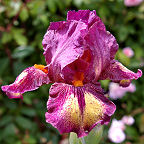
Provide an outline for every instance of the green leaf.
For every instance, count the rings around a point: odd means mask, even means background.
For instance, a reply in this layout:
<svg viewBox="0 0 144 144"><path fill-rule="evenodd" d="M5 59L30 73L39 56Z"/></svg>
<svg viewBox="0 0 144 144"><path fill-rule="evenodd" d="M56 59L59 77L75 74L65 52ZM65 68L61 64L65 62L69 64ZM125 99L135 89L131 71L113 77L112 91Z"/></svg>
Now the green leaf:
<svg viewBox="0 0 144 144"><path fill-rule="evenodd" d="M33 1L31 1L28 3L27 4L28 7L31 15L35 17L34 18L38 17L39 15L46 12L47 11L44 11L46 6L46 2L45 1L35 0Z"/></svg>
<svg viewBox="0 0 144 144"><path fill-rule="evenodd" d="M75 0L73 1L76 6L79 7L82 5L83 1L84 0Z"/></svg>
<svg viewBox="0 0 144 144"><path fill-rule="evenodd" d="M141 133L144 133L144 114L142 114L140 118L139 125L139 129Z"/></svg>
<svg viewBox="0 0 144 144"><path fill-rule="evenodd" d="M23 102L29 105L33 104L32 103L32 99L26 96L23 98Z"/></svg>
<svg viewBox="0 0 144 144"><path fill-rule="evenodd" d="M3 117L0 122L0 127L4 126L10 123L12 120L13 119L12 116L8 115L7 115Z"/></svg>
<svg viewBox="0 0 144 144"><path fill-rule="evenodd" d="M135 57L138 59L141 59L139 58L143 57L143 49L141 48L140 47L138 44L136 44L133 46L136 51L135 53Z"/></svg>
<svg viewBox="0 0 144 144"><path fill-rule="evenodd" d="M46 14L44 14L40 16L40 19L42 23L46 26L48 26L49 22L48 17Z"/></svg>
<svg viewBox="0 0 144 144"><path fill-rule="evenodd" d="M119 39L121 42L125 41L128 36L128 32L127 28L122 25L123 26L119 26L119 33L118 37L119 35Z"/></svg>
<svg viewBox="0 0 144 144"><path fill-rule="evenodd" d="M23 7L23 8L20 13L20 18L23 22L27 20L29 16L28 13L28 11L26 7Z"/></svg>
<svg viewBox="0 0 144 144"><path fill-rule="evenodd" d="M1 40L3 44L10 42L12 39L12 34L7 32L4 32L2 36Z"/></svg>
<svg viewBox="0 0 144 144"><path fill-rule="evenodd" d="M106 90L106 87L107 89L110 81L111 80L100 80L100 82L103 88L104 87Z"/></svg>
<svg viewBox="0 0 144 144"><path fill-rule="evenodd" d="M100 141L102 137L103 130L103 126L96 126L89 134L88 136L84 137L86 143L94 144L98 144Z"/></svg>
<svg viewBox="0 0 144 144"><path fill-rule="evenodd" d="M20 34L16 34L15 36L14 34L14 39L15 39L18 45L26 45L27 43L27 39L24 35Z"/></svg>
<svg viewBox="0 0 144 144"><path fill-rule="evenodd" d="M5 107L2 108L1 106L0 111L0 115L5 114L3 113L7 110L6 109ZM0 96L1 96L1 95L0 94Z"/></svg>
<svg viewBox="0 0 144 144"><path fill-rule="evenodd" d="M35 138L31 136L27 136L29 137L25 137L24 142L24 143L31 144L36 144L37 142Z"/></svg>
<svg viewBox="0 0 144 144"><path fill-rule="evenodd" d="M82 144L80 140L80 139L77 138L77 134L73 132L71 132L69 138L69 143L72 144Z"/></svg>
<svg viewBox="0 0 144 144"><path fill-rule="evenodd" d="M22 106L21 113L27 116L32 117L36 115L36 112L33 108L23 107Z"/></svg>
<svg viewBox="0 0 144 144"><path fill-rule="evenodd" d="M128 136L132 138L135 140L137 140L139 136L138 133L137 129L131 126L127 126L125 130L127 136Z"/></svg>
<svg viewBox="0 0 144 144"><path fill-rule="evenodd" d="M66 6L70 6L70 5L72 1L73 0L60 0L62 1L56 0L60 2L59 3L63 4L63 2ZM83 1L81 0L76 0L79 1Z"/></svg>
<svg viewBox="0 0 144 144"><path fill-rule="evenodd" d="M0 76L3 75L3 74L6 70L8 66L9 62L9 59L7 58L1 58L0 61Z"/></svg>
<svg viewBox="0 0 144 144"><path fill-rule="evenodd" d="M3 131L3 137L6 138L11 135L15 135L17 129L15 125L12 123L11 123L5 127Z"/></svg>
<svg viewBox="0 0 144 144"><path fill-rule="evenodd" d="M47 84L49 85L44 85L39 88L39 91L43 93L44 95L44 97L49 95L49 93L48 92L51 86L51 84Z"/></svg>
<svg viewBox="0 0 144 144"><path fill-rule="evenodd" d="M46 131L42 133L42 138L45 138L47 142L51 140L51 135L49 131Z"/></svg>
<svg viewBox="0 0 144 144"><path fill-rule="evenodd" d="M30 120L24 117L20 116L18 116L18 118L17 116L15 120L18 125L19 126L24 129L30 129L28 130L32 129L33 124L32 123Z"/></svg>
<svg viewBox="0 0 144 144"><path fill-rule="evenodd" d="M51 13L55 13L56 11L56 4L55 0L47 0L47 5Z"/></svg>
<svg viewBox="0 0 144 144"><path fill-rule="evenodd" d="M9 135L9 136L4 138L3 141L4 144L16 144L16 143L18 139L16 134L14 135Z"/></svg>
<svg viewBox="0 0 144 144"><path fill-rule="evenodd" d="M120 49L117 53L117 56L120 62L127 66L130 64L130 58L125 55Z"/></svg>
<svg viewBox="0 0 144 144"><path fill-rule="evenodd" d="M21 141L18 141L14 144L22 144L22 142Z"/></svg>
<svg viewBox="0 0 144 144"><path fill-rule="evenodd" d="M16 61L16 63L15 61L13 67L14 65L14 74L16 78L22 71L28 67L29 66L20 61Z"/></svg>
<svg viewBox="0 0 144 144"><path fill-rule="evenodd" d="M4 102L6 107L10 110L16 110L17 108L17 102L13 100L7 99L6 98Z"/></svg>
<svg viewBox="0 0 144 144"><path fill-rule="evenodd" d="M70 134L69 140L70 144L85 144L83 143L90 144L98 144L100 141L102 137L103 129L103 127L101 126L97 126L88 134L89 135L82 138L77 138L77 134L76 134L72 132Z"/></svg>
<svg viewBox="0 0 144 144"><path fill-rule="evenodd" d="M28 41L26 37L26 36L23 35L24 31L24 29L19 29L13 28L12 31L13 37L15 41L16 41L18 45L27 45L27 41Z"/></svg>
<svg viewBox="0 0 144 144"><path fill-rule="evenodd" d="M25 93L23 98L23 102L29 105L33 104L32 103L33 98L37 96L37 92L35 91L31 92L29 92Z"/></svg>
<svg viewBox="0 0 144 144"><path fill-rule="evenodd" d="M22 1L10 1L9 3L9 7L7 7L7 13L8 17L12 17L16 15L19 11L22 3L20 2Z"/></svg>
<svg viewBox="0 0 144 144"><path fill-rule="evenodd" d="M58 136L54 135L52 138L52 144L58 144L59 143L59 139Z"/></svg>
<svg viewBox="0 0 144 144"><path fill-rule="evenodd" d="M14 51L12 55L13 58L24 58L30 55L34 52L34 48L30 46L19 46L21 47L17 47Z"/></svg>
<svg viewBox="0 0 144 144"><path fill-rule="evenodd" d="M99 14L101 18L105 18L108 14L109 16L109 9L108 11L107 6L103 5L103 7L102 5L99 11Z"/></svg>
<svg viewBox="0 0 144 144"><path fill-rule="evenodd" d="M124 20L126 22L133 20L136 16L134 12L130 11L128 11L126 16Z"/></svg>
<svg viewBox="0 0 144 144"><path fill-rule="evenodd" d="M133 106L132 101L128 101L127 104L127 108L126 108L128 113L130 113L131 109L132 111Z"/></svg>
<svg viewBox="0 0 144 144"><path fill-rule="evenodd" d="M0 129L0 142L3 138L3 135L2 137L3 133L3 130Z"/></svg>

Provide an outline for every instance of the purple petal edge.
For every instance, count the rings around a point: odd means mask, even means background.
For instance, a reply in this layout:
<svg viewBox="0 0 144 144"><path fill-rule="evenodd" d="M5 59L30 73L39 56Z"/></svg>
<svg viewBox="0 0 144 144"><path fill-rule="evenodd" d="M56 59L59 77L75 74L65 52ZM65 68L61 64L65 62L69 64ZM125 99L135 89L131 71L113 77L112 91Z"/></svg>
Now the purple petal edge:
<svg viewBox="0 0 144 144"><path fill-rule="evenodd" d="M22 98L22 94L25 92L34 90L39 88L42 84L46 84L50 83L50 81L46 73L45 73L41 70L34 67L30 67L26 69L16 78L15 82L9 85L2 86L1 89L7 94L9 98Z"/></svg>
<svg viewBox="0 0 144 144"><path fill-rule="evenodd" d="M129 85L133 79L137 79L141 77L142 76L142 72L139 68L137 72L138 73L135 73L128 69L119 62L115 60L113 61L112 61L108 67L102 72L100 77L99 78L100 80L109 79L120 84L121 86L125 87L129 86Z"/></svg>
<svg viewBox="0 0 144 144"><path fill-rule="evenodd" d="M97 124L101 124L101 125L109 123L111 115L115 112L116 106L104 96L101 89L99 84L95 85L91 84L87 84L82 87L77 88L73 86L62 83L57 83L53 84L50 90L50 96L47 105L48 113L47 111L45 115L46 117L46 122L51 123L54 127L58 129L61 134L64 133L74 132L77 133L78 137L82 137L88 135L88 134ZM83 98L85 102L86 103L82 103L78 100ZM80 91L77 89L81 89L81 92L83 92L83 94L78 93L76 92ZM98 107L99 111L95 111ZM94 109L95 113L91 113ZM82 97L84 93L84 97L84 98Z"/></svg>

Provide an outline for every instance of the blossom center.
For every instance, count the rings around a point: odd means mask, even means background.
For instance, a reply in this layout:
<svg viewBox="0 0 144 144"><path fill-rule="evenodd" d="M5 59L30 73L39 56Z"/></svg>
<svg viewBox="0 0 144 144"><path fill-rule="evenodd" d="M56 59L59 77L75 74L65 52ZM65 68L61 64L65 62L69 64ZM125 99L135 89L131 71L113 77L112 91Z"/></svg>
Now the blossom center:
<svg viewBox="0 0 144 144"><path fill-rule="evenodd" d="M45 73L48 73L48 70L44 68L46 67L43 65L39 65L35 64L34 66L36 69L40 69L41 70Z"/></svg>
<svg viewBox="0 0 144 144"><path fill-rule="evenodd" d="M18 96L22 94L20 93L11 93L15 96Z"/></svg>
<svg viewBox="0 0 144 144"><path fill-rule="evenodd" d="M74 76L74 80L72 82L74 86L78 87L79 86L83 86L84 74L83 72L76 72L76 74Z"/></svg>

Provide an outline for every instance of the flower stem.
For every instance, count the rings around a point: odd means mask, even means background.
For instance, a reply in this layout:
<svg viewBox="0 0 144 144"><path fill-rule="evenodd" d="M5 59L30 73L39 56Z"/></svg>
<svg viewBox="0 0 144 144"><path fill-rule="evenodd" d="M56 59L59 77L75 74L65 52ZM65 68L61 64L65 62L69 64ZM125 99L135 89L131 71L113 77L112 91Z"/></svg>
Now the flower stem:
<svg viewBox="0 0 144 144"><path fill-rule="evenodd" d="M84 137L82 137L81 140L82 144L86 144L85 139L84 141Z"/></svg>

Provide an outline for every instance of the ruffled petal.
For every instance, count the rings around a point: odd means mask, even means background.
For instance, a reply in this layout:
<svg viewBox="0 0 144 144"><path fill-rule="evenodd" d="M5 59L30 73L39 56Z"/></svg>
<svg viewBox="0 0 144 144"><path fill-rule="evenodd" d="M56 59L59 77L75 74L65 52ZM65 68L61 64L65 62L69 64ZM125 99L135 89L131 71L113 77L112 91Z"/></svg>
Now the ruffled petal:
<svg viewBox="0 0 144 144"><path fill-rule="evenodd" d="M110 121L110 117L114 112L116 108L114 104L105 97L99 84L95 85L91 84L87 84L82 87L76 87L62 83L56 83L54 84L53 84L50 90L50 96L47 105L48 113L47 111L45 115L46 117L46 122L50 123L62 133L66 133L73 132L77 133L78 137L82 137L88 135L88 134L98 123L102 124L106 124Z"/></svg>
<svg viewBox="0 0 144 144"><path fill-rule="evenodd" d="M73 20L82 21L87 24L89 28L95 23L99 29L104 30L106 30L105 26L101 20L96 14L96 12L94 9L93 11L87 10L81 10L77 11L77 12L73 10L74 11L68 11L67 18L67 20Z"/></svg>
<svg viewBox="0 0 144 144"><path fill-rule="evenodd" d="M118 45L114 36L109 33L108 31L104 31L100 29L98 29L96 24L92 24L94 25L89 29L89 33L87 34L85 38L87 46L88 47L89 47L92 52L93 56L92 55L92 60L93 60L90 67L89 68L89 72L88 72L91 77L92 73L96 74L95 75L95 77L94 81L96 81L100 75L103 69L104 69L108 66L110 62L114 57L114 56L118 49Z"/></svg>
<svg viewBox="0 0 144 144"><path fill-rule="evenodd" d="M33 66L34 67L30 67L26 69L16 78L15 82L9 85L6 85L1 87L3 91L7 94L9 98L22 98L22 94L27 91L31 91L39 88L42 84L46 84L50 83L50 81L47 75L48 74L44 72L40 69L36 68Z"/></svg>
<svg viewBox="0 0 144 144"><path fill-rule="evenodd" d="M129 85L133 79L137 79L142 76L142 72L139 68L138 71L139 72L135 73L133 72L128 69L121 64L120 62L116 61L112 61L108 67L102 72L100 78L98 79L102 80L109 79L113 81L114 82L118 82L121 86L125 87L129 86Z"/></svg>
<svg viewBox="0 0 144 144"><path fill-rule="evenodd" d="M42 41L44 48L44 54L47 64L50 64L48 65L49 73L50 77L53 77L54 81L59 81L61 75L60 75L63 68L70 63L71 63L77 59L82 55L84 50L83 43L83 38L86 33L87 29L87 25L85 23L76 21L71 21L67 22L63 22L55 23L51 23L50 28L45 35L44 38L43 43Z"/></svg>
<svg viewBox="0 0 144 144"><path fill-rule="evenodd" d="M110 60L114 59L115 54L118 48L118 45L114 37L108 32L107 32L103 23L100 18L96 15L96 11L84 10L76 11L69 11L67 15L67 21L54 22L50 24L50 26L47 32L44 37L43 41L44 53L45 58L48 65L49 76L52 81L61 82L72 84L72 82L76 74L80 72L84 73L84 83L93 81L97 81L99 76L103 69L109 65Z"/></svg>

